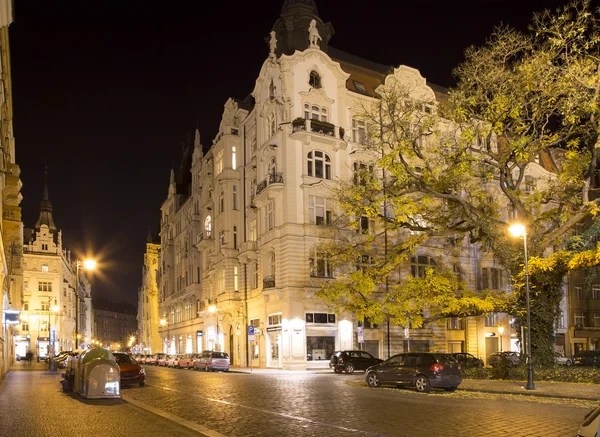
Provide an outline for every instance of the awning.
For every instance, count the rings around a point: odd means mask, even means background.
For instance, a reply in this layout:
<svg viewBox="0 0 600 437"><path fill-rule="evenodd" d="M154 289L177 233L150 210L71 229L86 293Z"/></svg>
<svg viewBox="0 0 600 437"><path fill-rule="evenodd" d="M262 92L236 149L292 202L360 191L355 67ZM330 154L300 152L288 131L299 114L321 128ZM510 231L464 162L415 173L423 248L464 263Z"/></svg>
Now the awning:
<svg viewBox="0 0 600 437"><path fill-rule="evenodd" d="M12 325L16 325L20 324L19 316L20 312L19 310L14 310L8 309L3 311L3 324Z"/></svg>

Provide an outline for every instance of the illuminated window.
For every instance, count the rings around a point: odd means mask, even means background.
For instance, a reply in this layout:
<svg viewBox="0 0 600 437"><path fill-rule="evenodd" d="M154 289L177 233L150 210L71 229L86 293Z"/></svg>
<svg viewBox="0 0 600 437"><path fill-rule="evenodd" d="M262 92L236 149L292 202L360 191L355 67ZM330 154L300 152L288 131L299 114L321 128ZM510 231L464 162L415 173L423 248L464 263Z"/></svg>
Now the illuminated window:
<svg viewBox="0 0 600 437"><path fill-rule="evenodd" d="M212 216L208 215L205 220L205 225L204 229L205 231L205 237L207 238L211 238L212 234L212 224L211 217Z"/></svg>
<svg viewBox="0 0 600 437"><path fill-rule="evenodd" d="M239 284L238 271L238 267L236 266L233 267L234 286L234 291L237 292L239 291Z"/></svg>
<svg viewBox="0 0 600 437"><path fill-rule="evenodd" d="M42 265L41 270L43 272L47 272L49 271L48 266L49 265Z"/></svg>
<svg viewBox="0 0 600 437"><path fill-rule="evenodd" d="M234 169L234 171L237 167L237 162L236 147L234 146L232 146L232 169Z"/></svg>

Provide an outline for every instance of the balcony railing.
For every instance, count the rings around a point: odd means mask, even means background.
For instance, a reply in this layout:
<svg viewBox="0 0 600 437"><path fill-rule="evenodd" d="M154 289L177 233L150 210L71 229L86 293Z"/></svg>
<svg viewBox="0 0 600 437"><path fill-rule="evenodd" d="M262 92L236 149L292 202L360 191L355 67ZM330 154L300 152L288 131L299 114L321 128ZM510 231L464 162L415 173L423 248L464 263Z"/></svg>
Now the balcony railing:
<svg viewBox="0 0 600 437"><path fill-rule="evenodd" d="M197 243L199 243L204 240L212 240L213 236L213 235L212 231L206 231L199 233L197 236Z"/></svg>
<svg viewBox="0 0 600 437"><path fill-rule="evenodd" d="M270 275L263 278L263 288L274 288L275 286L275 277L274 275Z"/></svg>
<svg viewBox="0 0 600 437"><path fill-rule="evenodd" d="M306 131L340 139L344 140L344 129L340 127L336 130L336 126L334 124L324 121L313 119L306 119L298 118L292 122L292 133Z"/></svg>
<svg viewBox="0 0 600 437"><path fill-rule="evenodd" d="M283 182L283 173L270 173L267 177L259 183L257 184L256 191L256 195L260 194L263 191L270 185L273 184L282 184Z"/></svg>

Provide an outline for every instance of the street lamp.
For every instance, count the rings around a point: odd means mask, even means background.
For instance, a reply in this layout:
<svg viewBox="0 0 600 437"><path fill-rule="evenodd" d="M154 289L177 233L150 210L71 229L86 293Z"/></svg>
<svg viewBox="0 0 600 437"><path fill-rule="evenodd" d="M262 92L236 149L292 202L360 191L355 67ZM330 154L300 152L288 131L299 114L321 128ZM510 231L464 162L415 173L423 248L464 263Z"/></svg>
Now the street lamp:
<svg viewBox="0 0 600 437"><path fill-rule="evenodd" d="M527 344L526 353L528 364L528 380L525 388L528 390L533 390L535 389L533 373L533 367L531 349L531 328L530 305L529 279L528 262L527 239L527 234L525 226L519 223L515 223L509 227L509 231L513 236L518 237L522 236L524 244L525 273L526 283L526 300L527 322Z"/></svg>
<svg viewBox="0 0 600 437"><path fill-rule="evenodd" d="M80 336L78 329L79 327L79 271L82 267L86 270L94 270L96 266L96 261L89 259L87 259L82 262L79 260L76 261L76 291L75 289L76 302L75 315L76 349L78 349L78 343Z"/></svg>
<svg viewBox="0 0 600 437"><path fill-rule="evenodd" d="M163 318L159 320L159 325L163 328L168 325L166 318ZM167 336L164 343L166 343L167 349L167 354L169 350L169 348L168 350L169 344L167 343L168 339L168 330L167 332Z"/></svg>
<svg viewBox="0 0 600 437"><path fill-rule="evenodd" d="M216 350L220 350L219 343L219 334L218 315L218 310L216 306L215 305L211 305L208 309L210 313L215 313L216 317L216 335L215 348Z"/></svg>
<svg viewBox="0 0 600 437"><path fill-rule="evenodd" d="M498 328L498 332L500 337L500 351L501 353L503 349L502 344L502 336L504 332L504 328L503 326L499 326Z"/></svg>

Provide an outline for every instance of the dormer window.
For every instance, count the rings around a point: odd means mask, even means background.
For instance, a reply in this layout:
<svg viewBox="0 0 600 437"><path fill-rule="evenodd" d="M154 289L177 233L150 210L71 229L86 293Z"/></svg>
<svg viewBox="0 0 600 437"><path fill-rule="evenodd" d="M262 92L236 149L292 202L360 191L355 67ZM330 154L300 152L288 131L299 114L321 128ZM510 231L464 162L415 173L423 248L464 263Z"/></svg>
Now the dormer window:
<svg viewBox="0 0 600 437"><path fill-rule="evenodd" d="M315 71L311 71L309 78L309 85L314 88L319 89L321 88L321 79L319 74Z"/></svg>

